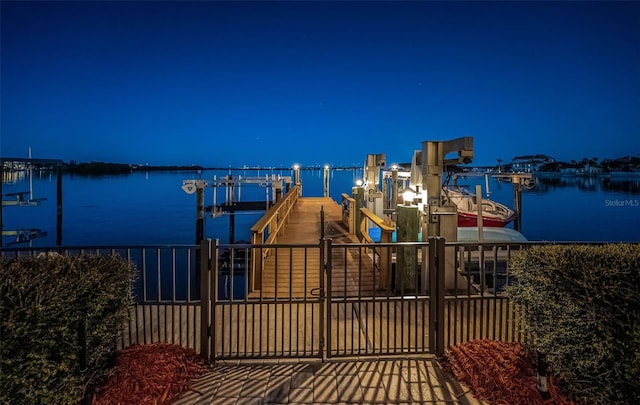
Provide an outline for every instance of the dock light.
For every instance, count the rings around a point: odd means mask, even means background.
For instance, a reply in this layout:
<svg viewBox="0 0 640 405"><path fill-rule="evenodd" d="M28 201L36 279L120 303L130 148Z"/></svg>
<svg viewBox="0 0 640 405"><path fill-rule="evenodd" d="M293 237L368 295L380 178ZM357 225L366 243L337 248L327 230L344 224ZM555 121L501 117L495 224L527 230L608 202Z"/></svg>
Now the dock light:
<svg viewBox="0 0 640 405"><path fill-rule="evenodd" d="M293 175L294 185L298 185L301 184L300 173L300 168L299 164L294 164L293 167Z"/></svg>
<svg viewBox="0 0 640 405"><path fill-rule="evenodd" d="M324 169L329 169L330 167L330 165L329 164L325 164L324 167Z"/></svg>
<svg viewBox="0 0 640 405"><path fill-rule="evenodd" d="M392 170L398 170L398 165L396 164L394 164L391 166Z"/></svg>
<svg viewBox="0 0 640 405"><path fill-rule="evenodd" d="M361 179L357 179L355 183L357 187L361 187L363 184L363 180Z"/></svg>

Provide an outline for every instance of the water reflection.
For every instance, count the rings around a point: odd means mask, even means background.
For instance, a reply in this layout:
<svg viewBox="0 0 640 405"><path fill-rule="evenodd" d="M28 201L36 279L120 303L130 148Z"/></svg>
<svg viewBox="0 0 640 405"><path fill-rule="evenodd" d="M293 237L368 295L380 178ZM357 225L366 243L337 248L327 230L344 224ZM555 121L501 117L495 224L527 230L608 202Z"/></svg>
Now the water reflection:
<svg viewBox="0 0 640 405"><path fill-rule="evenodd" d="M24 170L4 170L2 174L2 182L5 184L14 184L26 180L27 178L28 171Z"/></svg>
<svg viewBox="0 0 640 405"><path fill-rule="evenodd" d="M84 245L193 244L196 224L196 196L186 194L181 188L184 179L211 179L228 175L228 170L195 172L135 172L127 176L90 177L63 175L64 192L63 241L65 246ZM578 241L583 240L614 241L638 241L637 228L631 225L632 220L640 215L640 175L593 177L567 176L537 176L536 187L522 192L522 233L530 240ZM56 174L33 172L33 189L36 196L48 199L38 206L20 207L4 206L2 221L4 230L39 229L48 234L28 243L37 246L55 246L57 235ZM472 189L479 184L492 200L514 207L514 192L511 182L490 177L488 190L483 176L469 177L463 181ZM350 194L356 179L362 179L362 169L331 171L330 197L339 203L342 193ZM230 221L228 214L205 220L205 237L228 243ZM304 170L301 174L304 197L323 196L323 170ZM249 240L251 236L250 228L259 220L264 211L235 215L236 240ZM6 180L17 182L3 185L3 194L18 193L30 189L28 172L5 173ZM265 188L256 186L242 188L242 201L265 201ZM213 203L213 189L208 187L205 192L205 205ZM4 246L16 241L15 236L4 235ZM290 176L290 172L283 170L279 175ZM246 170L246 175L254 177L254 172ZM232 174L242 176L243 170Z"/></svg>
<svg viewBox="0 0 640 405"><path fill-rule="evenodd" d="M536 193L545 193L564 188L575 188L581 191L590 192L614 192L632 195L636 195L640 194L640 176L635 175L619 176L588 176L536 175Z"/></svg>
<svg viewBox="0 0 640 405"><path fill-rule="evenodd" d="M604 178L602 181L602 189L605 191L610 191L621 192L627 194L640 194L640 179L630 180L622 180L620 179L616 180Z"/></svg>

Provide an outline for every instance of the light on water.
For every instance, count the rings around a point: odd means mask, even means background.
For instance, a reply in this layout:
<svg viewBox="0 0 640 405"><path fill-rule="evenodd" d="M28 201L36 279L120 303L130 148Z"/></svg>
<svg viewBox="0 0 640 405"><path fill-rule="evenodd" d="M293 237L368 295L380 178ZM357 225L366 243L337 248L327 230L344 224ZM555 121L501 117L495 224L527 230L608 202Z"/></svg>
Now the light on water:
<svg viewBox="0 0 640 405"><path fill-rule="evenodd" d="M228 171L204 171L200 172L136 172L128 175L91 177L63 175L63 212L62 245L67 246L92 245L124 245L191 244L195 242L196 196L185 193L181 188L183 180L192 179L208 180L228 175ZM635 224L640 223L640 176L588 178L572 176L562 177L538 178L536 188L522 192L522 232L530 240L567 241L640 241L640 234ZM48 234L25 244L14 245L15 238L3 236L3 246L54 246L56 239L56 178L48 173L33 173L33 198L47 198L38 207L3 207L3 229L40 229ZM362 170L331 170L330 195L335 201L340 202L342 193L350 194L356 180L362 177ZM315 170L301 170L302 196L323 196L323 169ZM207 217L205 224L205 237L227 243L229 236L229 214L212 219ZM265 212L238 212L235 218L235 241L250 241L250 228ZM513 190L511 184L491 179L489 183L491 199L513 207ZM241 201L265 201L265 188L254 185L242 185ZM292 176L291 171L242 170L231 173L235 176ZM28 174L3 185L3 194L17 192L29 187ZM474 190L476 184L481 184L485 193L485 182L483 177L469 177L458 182ZM209 187L205 191L205 205L213 205L213 191ZM222 197L218 189L218 204Z"/></svg>

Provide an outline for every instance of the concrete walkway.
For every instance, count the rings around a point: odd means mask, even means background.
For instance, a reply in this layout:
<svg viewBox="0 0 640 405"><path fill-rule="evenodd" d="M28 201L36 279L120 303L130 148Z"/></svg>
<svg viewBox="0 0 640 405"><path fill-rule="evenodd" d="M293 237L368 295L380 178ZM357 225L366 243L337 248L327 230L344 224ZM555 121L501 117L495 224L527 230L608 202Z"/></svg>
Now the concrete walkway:
<svg viewBox="0 0 640 405"><path fill-rule="evenodd" d="M183 405L208 404L222 405L251 404L400 404L485 404L475 398L449 374L443 371L434 358L410 358L334 360L328 362L310 361L286 361L218 362L173 404Z"/></svg>

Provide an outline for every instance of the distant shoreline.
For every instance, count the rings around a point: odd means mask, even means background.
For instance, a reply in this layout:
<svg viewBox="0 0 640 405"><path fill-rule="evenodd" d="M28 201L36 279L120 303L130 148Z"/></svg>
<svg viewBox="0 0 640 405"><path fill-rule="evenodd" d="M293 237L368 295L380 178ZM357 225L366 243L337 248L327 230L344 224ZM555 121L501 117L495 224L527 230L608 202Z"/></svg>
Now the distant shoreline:
<svg viewBox="0 0 640 405"><path fill-rule="evenodd" d="M69 174L92 176L109 175L125 175L136 172L196 172L205 170L218 171L294 171L294 166L229 166L225 167L219 166L186 165L157 165L99 162L77 162L72 160L68 162L61 162L63 172ZM590 168L570 167L562 170L534 170L527 172L540 177L598 177L621 176L640 176L640 167L608 167L603 170ZM5 158L3 170L8 172L25 170L29 168L28 159L11 161ZM450 167L454 172L465 171L473 172L481 170L496 174L496 168L489 166L471 166L457 167ZM56 167L49 161L34 159L31 163L34 170L56 170ZM329 170L363 170L362 166L346 165L348 166L329 166ZM300 165L298 170L307 171L316 171L323 170L326 166L320 165L304 166ZM505 170L502 174L513 173L518 173ZM404 168L408 164L402 164Z"/></svg>
<svg viewBox="0 0 640 405"><path fill-rule="evenodd" d="M194 172L206 170L227 171L289 171L294 169L291 166L283 167L262 167L256 166L228 167L208 167L197 165L143 165L119 163L99 162L77 163L72 161L69 163L62 163L62 169L63 173L79 175L95 176L104 175L125 175L137 172ZM24 164L13 166L3 168L6 172L28 170L28 165ZM33 168L37 170L55 170L56 168L50 165L44 164L33 164ZM330 170L345 170L362 169L361 167L351 166L331 166ZM323 170L325 166L300 166L299 170Z"/></svg>

